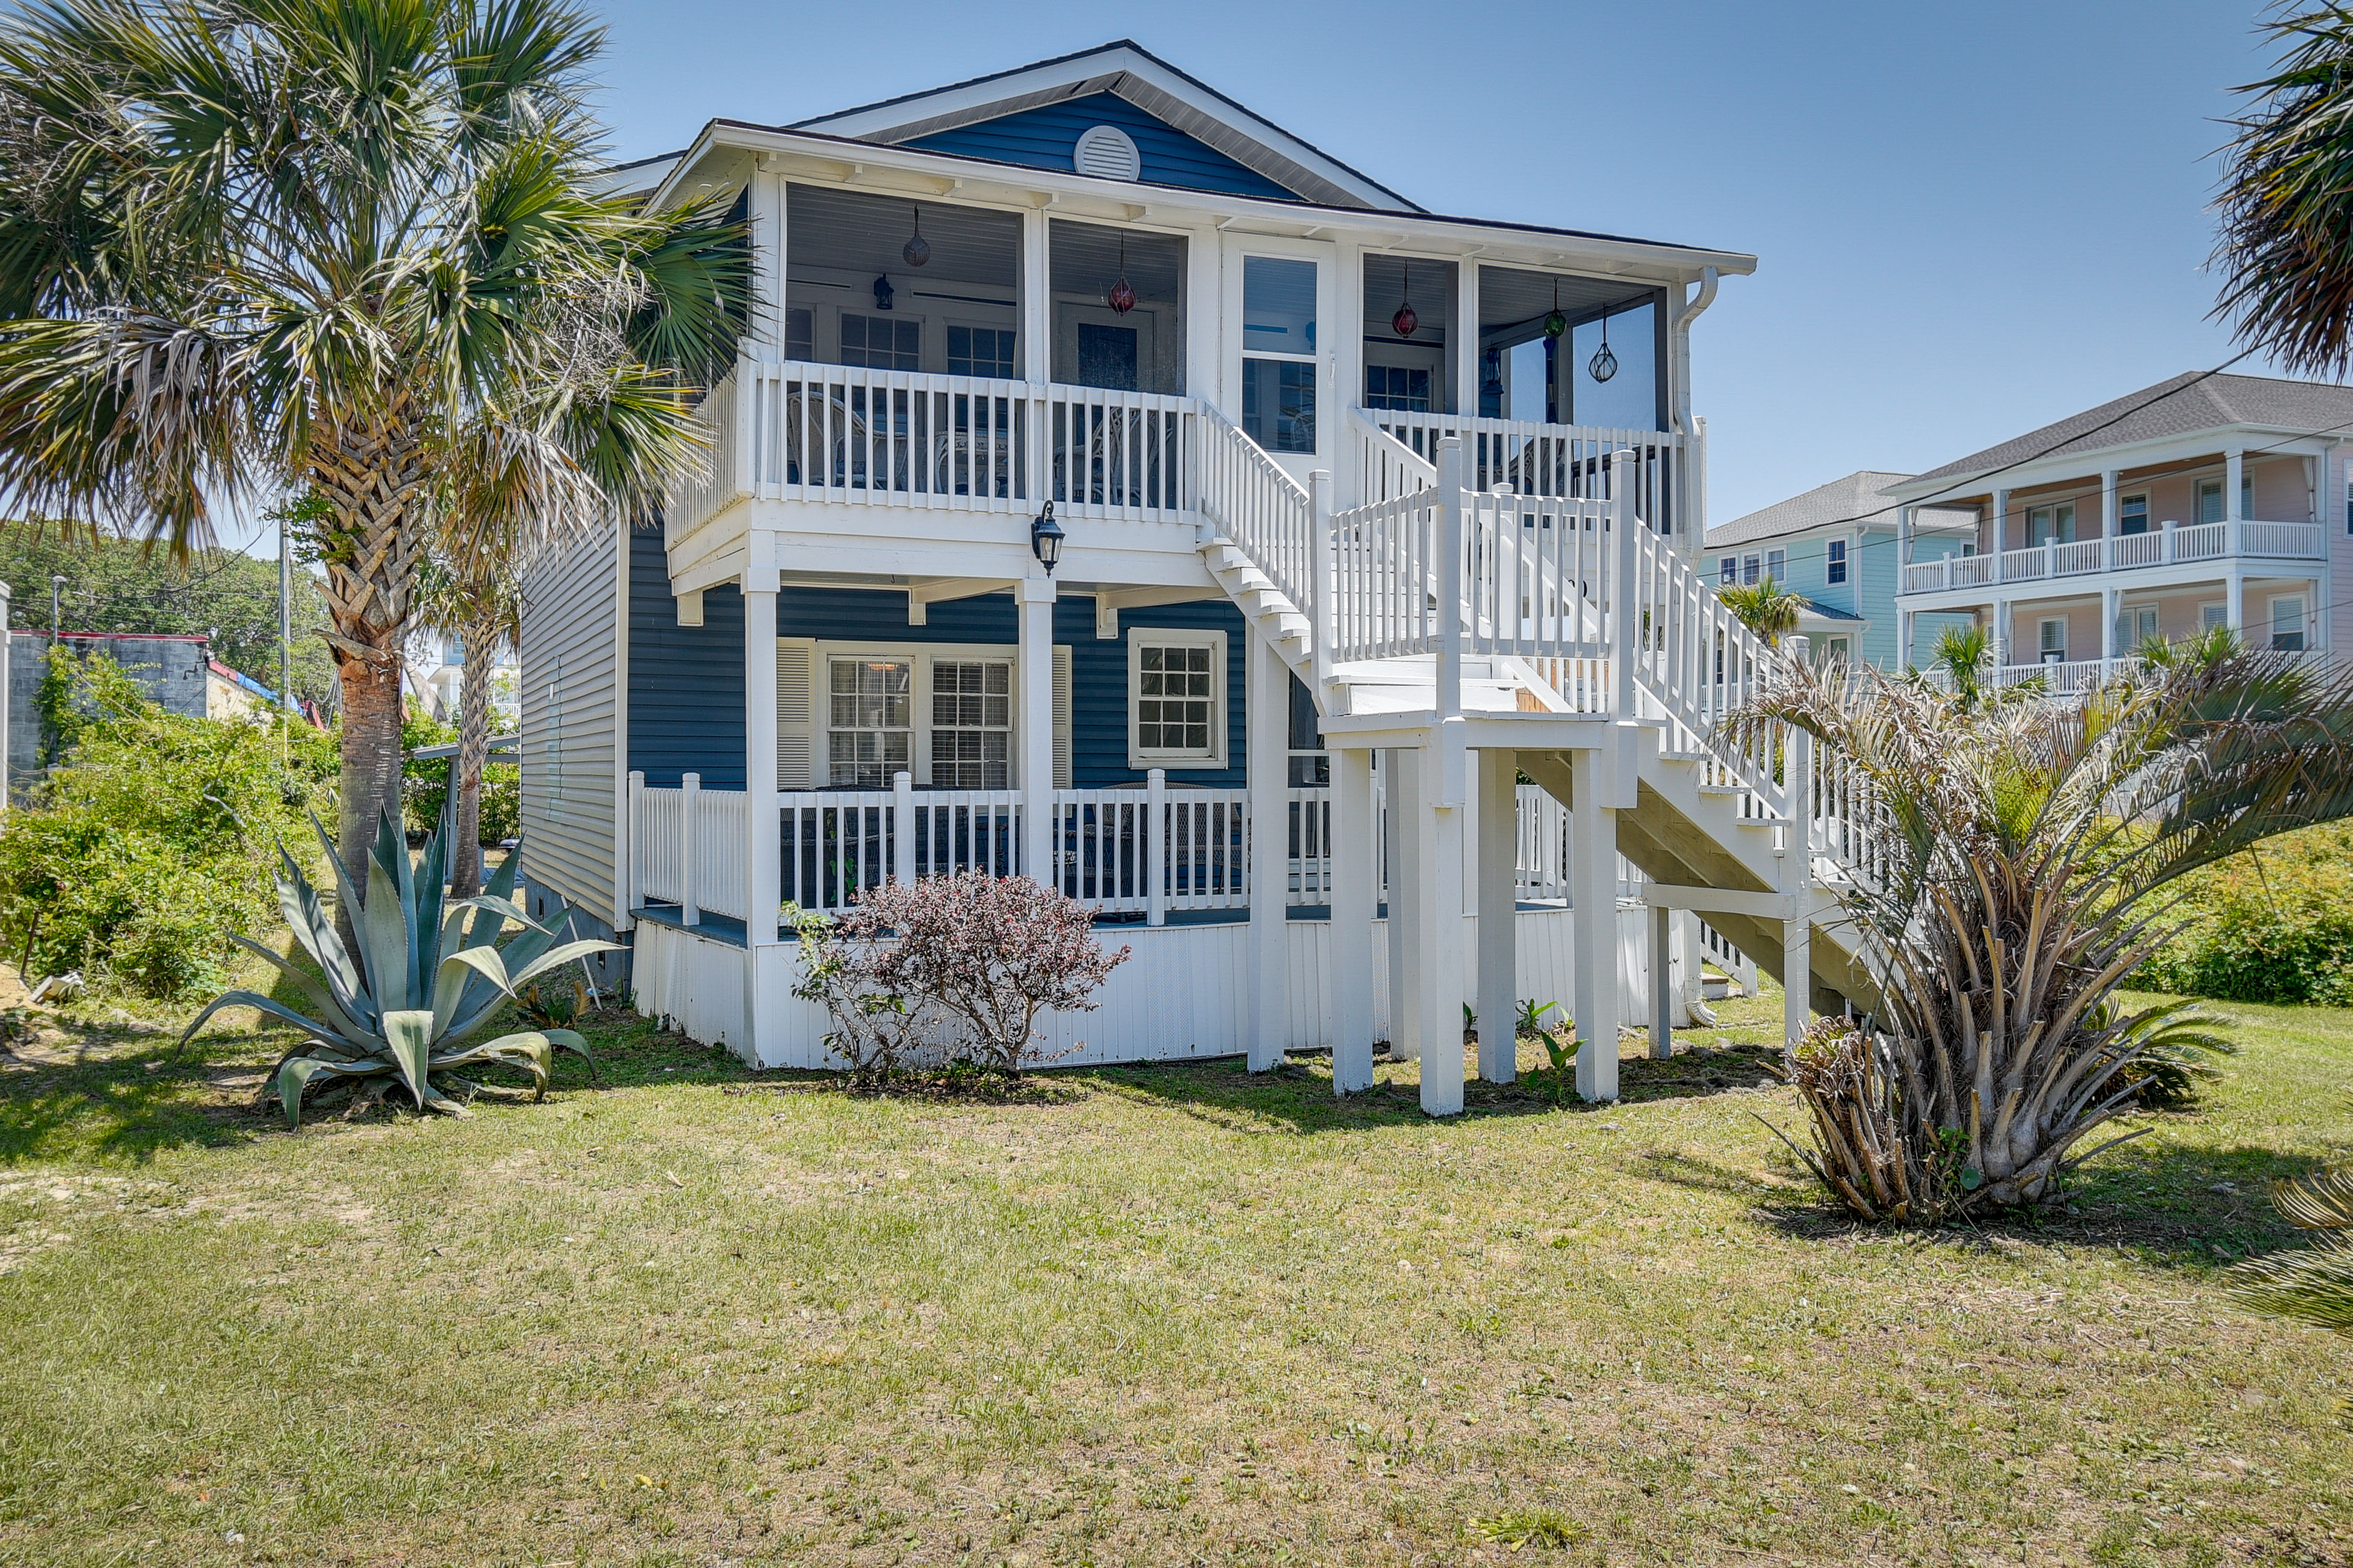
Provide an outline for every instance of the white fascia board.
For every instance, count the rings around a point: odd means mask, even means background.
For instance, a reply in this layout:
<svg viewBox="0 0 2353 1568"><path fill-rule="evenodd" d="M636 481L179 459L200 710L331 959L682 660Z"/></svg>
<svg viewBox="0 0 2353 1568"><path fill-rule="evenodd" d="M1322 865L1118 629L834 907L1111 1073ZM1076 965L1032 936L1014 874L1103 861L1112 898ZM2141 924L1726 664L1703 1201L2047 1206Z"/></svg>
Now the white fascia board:
<svg viewBox="0 0 2353 1568"><path fill-rule="evenodd" d="M897 195L914 194L1103 221L1185 228L1205 226L1299 237L1345 237L1372 248L1398 248L1528 267L1586 269L1654 284L1696 280L1708 268L1730 276L1754 272L1754 255L1620 237L1587 235L1423 214L1318 205L1133 183L982 159L911 150L820 134L714 121L707 125L649 204L671 203L701 165L727 151L773 159L769 166L788 177L852 188L869 186Z"/></svg>
<svg viewBox="0 0 2353 1568"><path fill-rule="evenodd" d="M1148 89L1229 129L1369 206L1412 205L1400 194L1382 186L1250 110L1136 50L1115 47L933 92L797 122L795 129L860 140L913 133L938 123L973 123L1043 102L1104 90L1117 91L1123 77L1133 77ZM1152 113L1149 102L1137 105Z"/></svg>
<svg viewBox="0 0 2353 1568"><path fill-rule="evenodd" d="M2250 458L2319 453L2353 437L2353 427L2334 433L2253 425L2221 425L2196 431L2109 447L2077 449L2001 470L1988 470L1932 482L1908 481L1883 492L1895 504L1917 504L1920 498L1955 496L1999 487L2011 492L2094 479L2105 468L2128 469L2209 457L2220 461L2228 445L2242 444Z"/></svg>

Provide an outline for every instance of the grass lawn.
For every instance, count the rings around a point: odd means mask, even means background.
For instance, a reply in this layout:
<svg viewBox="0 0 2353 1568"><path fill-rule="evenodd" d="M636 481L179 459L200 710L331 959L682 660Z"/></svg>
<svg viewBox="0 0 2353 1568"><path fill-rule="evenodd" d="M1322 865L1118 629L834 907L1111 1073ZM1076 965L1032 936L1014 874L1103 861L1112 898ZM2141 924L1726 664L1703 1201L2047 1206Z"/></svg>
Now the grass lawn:
<svg viewBox="0 0 2353 1568"><path fill-rule="evenodd" d="M2353 1387L2353 1344L2241 1312L2221 1288L2228 1260L2290 1242L2263 1197L2265 1180L2353 1152L2353 1012L2225 1007L2243 1050L2200 1110L2146 1119L2149 1135L2095 1162L2069 1211L2032 1226L1923 1235L1860 1231L1822 1205L1757 1117L1797 1129L1793 1102L1758 1068L1779 1001L1770 994L1687 1037L1672 1064L1627 1059L1622 1105L1555 1107L1546 1084L1472 1092L1470 1114L1443 1125L1418 1114L1412 1067L1384 1064L1376 1092L1336 1107L1318 1059L1253 1079L1232 1063L1067 1074L1029 1104L861 1099L732 1061L618 1017L598 1029L606 1081L566 1064L547 1104L486 1107L469 1121L323 1121L295 1137L248 1108L256 1068L285 1037L220 1032L174 1065L164 1036L86 1023L0 1061L0 1560L45 1563L2341 1563L2353 1560L2353 1439L2333 1410Z"/></svg>

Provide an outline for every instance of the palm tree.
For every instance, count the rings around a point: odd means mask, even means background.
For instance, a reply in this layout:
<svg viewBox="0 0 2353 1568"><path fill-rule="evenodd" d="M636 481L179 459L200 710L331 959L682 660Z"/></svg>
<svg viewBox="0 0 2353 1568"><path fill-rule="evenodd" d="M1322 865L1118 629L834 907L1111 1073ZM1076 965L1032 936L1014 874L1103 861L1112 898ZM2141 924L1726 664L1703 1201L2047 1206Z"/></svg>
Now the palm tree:
<svg viewBox="0 0 2353 1568"><path fill-rule="evenodd" d="M452 897L471 897L480 891L481 876L480 796L489 745L491 655L499 646L519 646L523 599L517 573L488 561L463 574L436 561L424 575L418 618L431 629L456 635L463 652L459 695L459 748L450 776L453 842L449 862L449 890Z"/></svg>
<svg viewBox="0 0 2353 1568"><path fill-rule="evenodd" d="M1754 584L1720 586L1717 596L1748 629L1769 646L1778 647L1781 637L1798 629L1801 611L1807 602L1804 597L1779 585L1769 575Z"/></svg>
<svg viewBox="0 0 2353 1568"><path fill-rule="evenodd" d="M340 845L356 865L400 795L400 654L420 561L438 527L491 475L501 508L459 531L480 548L644 510L701 458L690 421L695 386L715 376L740 334L750 268L739 231L705 208L649 216L592 190L596 141L584 102L602 33L560 0L62 0L0 22L0 482L38 509L121 522L181 551L206 541L213 504L272 489L311 497L343 711Z"/></svg>
<svg viewBox="0 0 2353 1568"><path fill-rule="evenodd" d="M2263 25L2285 49L2274 74L2239 89L2256 100L2253 111L2237 121L2220 202L2221 229L2213 262L2224 279L2215 315L2234 321L2237 341L2265 351L2289 372L2334 378L2353 365L2353 8L2331 2L2275 18Z"/></svg>
<svg viewBox="0 0 2353 1568"><path fill-rule="evenodd" d="M2168 934L2175 879L2265 837L2353 814L2353 684L2272 652L2241 653L2219 645L2202 657L2165 661L2073 700L1964 704L1935 685L1867 669L1825 673L1788 661L1749 718L1792 725L1817 739L1826 769L1847 773L1878 862L1841 895L1879 992L1865 1028L1827 1019L1798 1052L1793 1071L1815 1123L1814 1168L1848 1205L1867 1216L1931 1220L1978 1207L2049 1202L2067 1172L2096 1151L2082 1140L2149 1091L2177 1088L2217 1045L2177 1008L2124 1009L2112 994Z"/></svg>
<svg viewBox="0 0 2353 1568"><path fill-rule="evenodd" d="M2316 1233L2316 1246L2249 1261L2234 1269L2233 1287L2242 1300L2261 1310L2301 1320L2353 1338L2353 1165L2320 1172L2298 1181L2277 1184L2273 1192L2274 1205L2293 1226ZM2353 1400L2345 1406L2353 1413Z"/></svg>

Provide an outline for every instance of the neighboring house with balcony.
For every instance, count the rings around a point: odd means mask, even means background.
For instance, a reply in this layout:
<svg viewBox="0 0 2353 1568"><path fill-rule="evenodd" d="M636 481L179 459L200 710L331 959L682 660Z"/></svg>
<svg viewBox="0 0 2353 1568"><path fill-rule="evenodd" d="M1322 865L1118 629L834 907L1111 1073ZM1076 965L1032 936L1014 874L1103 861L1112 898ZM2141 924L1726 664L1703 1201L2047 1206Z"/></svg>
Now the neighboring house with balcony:
<svg viewBox="0 0 2353 1568"><path fill-rule="evenodd" d="M1096 1061L1329 1047L1340 1089L1364 1087L1377 1039L1422 1058L1425 1108L1461 1108L1463 1005L1493 1022L1481 1072L1508 1078L1515 1000L1564 1000L1590 1040L1579 1088L1614 1096L1620 1016L1669 1017L1695 989L1701 943L1729 942L1826 1008L1867 986L1823 910L1838 856L1788 852L1793 836L1838 840L1801 759L1719 724L1757 686L1766 658L1695 570L1704 516L1704 430L1692 414L1692 329L1746 254L1431 212L1127 42L787 126L713 120L684 152L616 171L651 204L731 203L753 231L758 308L736 363L699 407L713 447L708 472L673 494L659 528L589 540L532 574L522 642L524 868L534 910L561 900L628 941L638 1005L765 1065L823 1065L826 1017L793 994L799 960L778 905L833 910L879 880L971 870L1032 875L1095 906L1108 942L1132 948L1093 1011L1048 1020L1050 1039Z"/></svg>
<svg viewBox="0 0 2353 1568"><path fill-rule="evenodd" d="M1970 620L1992 631L2005 679L2040 673L2063 689L2087 684L2151 639L2183 640L2218 624L2237 628L2251 647L2311 650L2345 646L2353 620L2336 586L2353 580L2353 387L2262 377L2195 372L2170 379L1887 488L1886 495L1910 518L1924 507L1968 509L1976 518L1974 549L1964 556L1907 554L1897 606L1905 643L1927 643L1929 617Z"/></svg>
<svg viewBox="0 0 2353 1568"><path fill-rule="evenodd" d="M1816 658L1862 661L1885 668L1901 668L1907 660L1895 625L1898 516L1881 492L1913 477L1896 472L1862 470L1706 531L1702 574L1720 587L1754 584L1767 578L1804 598L1798 631L1808 637ZM1967 514L1922 509L1914 559L1968 548L1972 521Z"/></svg>
<svg viewBox="0 0 2353 1568"><path fill-rule="evenodd" d="M421 631L412 634L406 647L406 670L413 684L433 718L443 723L458 724L460 714L461 689L469 651L461 636L454 632ZM502 642L486 654L492 667L489 689L490 724L492 733L512 733L516 728L521 710L516 649Z"/></svg>

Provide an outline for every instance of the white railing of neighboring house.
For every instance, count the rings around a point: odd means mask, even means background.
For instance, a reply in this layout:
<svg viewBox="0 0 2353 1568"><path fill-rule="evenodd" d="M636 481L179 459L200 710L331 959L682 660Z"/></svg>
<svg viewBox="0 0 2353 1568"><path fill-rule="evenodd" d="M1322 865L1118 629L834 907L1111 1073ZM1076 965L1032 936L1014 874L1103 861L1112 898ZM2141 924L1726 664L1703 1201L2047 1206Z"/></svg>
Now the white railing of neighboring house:
<svg viewBox="0 0 2353 1568"><path fill-rule="evenodd" d="M1913 594L2099 574L2113 571L2239 558L2310 562L2325 561L2327 548L2325 527L2315 523L2242 520L2184 526L2169 521L2150 531L2047 543L1989 553L1911 563L1903 569L1903 593Z"/></svg>
<svg viewBox="0 0 2353 1568"><path fill-rule="evenodd" d="M1444 437L1459 435L1464 439L1465 488L1485 491L1505 486L1519 495L1601 500L1625 489L1636 513L1672 532L1682 507L1671 491L1683 437L1668 432L1528 422L1379 408L1366 412L1367 419L1434 467Z"/></svg>

